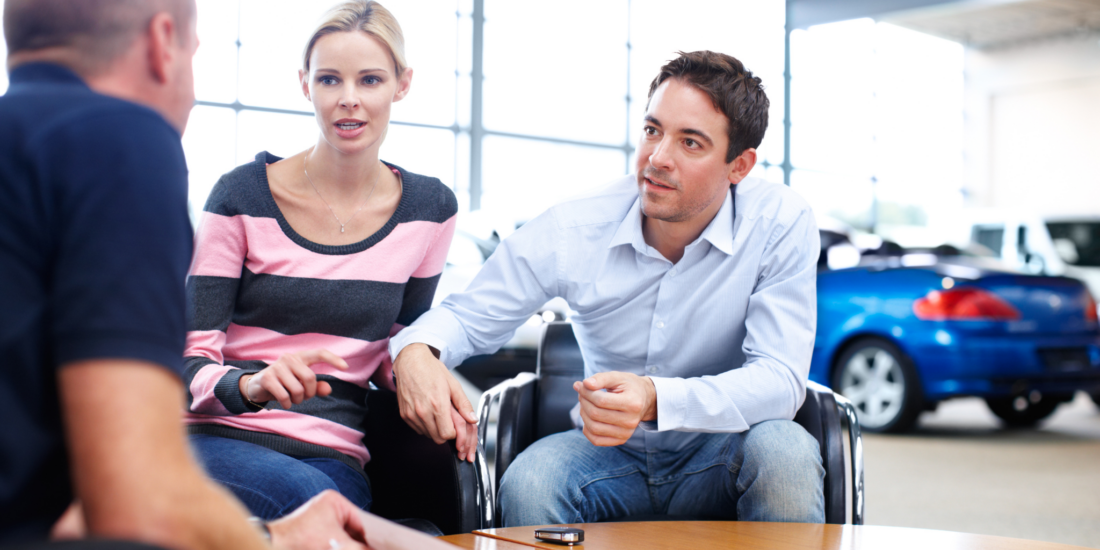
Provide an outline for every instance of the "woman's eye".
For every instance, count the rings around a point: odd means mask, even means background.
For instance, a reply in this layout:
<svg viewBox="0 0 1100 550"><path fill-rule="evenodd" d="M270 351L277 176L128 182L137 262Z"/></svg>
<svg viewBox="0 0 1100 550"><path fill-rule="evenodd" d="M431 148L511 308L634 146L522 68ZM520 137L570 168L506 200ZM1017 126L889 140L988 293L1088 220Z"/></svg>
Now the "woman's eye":
<svg viewBox="0 0 1100 550"><path fill-rule="evenodd" d="M324 76L319 79L319 82L324 85L331 85L336 83L336 79L334 77L328 76Z"/></svg>
<svg viewBox="0 0 1100 550"><path fill-rule="evenodd" d="M376 76L368 76L363 79L363 83L369 85L373 85L381 83L381 79Z"/></svg>

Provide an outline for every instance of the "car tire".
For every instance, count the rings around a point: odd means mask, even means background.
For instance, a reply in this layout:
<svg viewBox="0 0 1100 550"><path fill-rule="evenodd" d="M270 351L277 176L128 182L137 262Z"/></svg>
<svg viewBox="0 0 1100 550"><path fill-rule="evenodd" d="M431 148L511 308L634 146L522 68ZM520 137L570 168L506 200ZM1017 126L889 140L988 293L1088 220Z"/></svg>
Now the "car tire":
<svg viewBox="0 0 1100 550"><path fill-rule="evenodd" d="M1067 400L1064 396L1043 395L1036 400L1020 395L1021 396L998 397L985 398L987 405L992 412L1002 420L1007 428L1025 428L1034 426L1044 419L1050 416L1061 403Z"/></svg>
<svg viewBox="0 0 1100 550"><path fill-rule="evenodd" d="M856 409L861 429L868 432L903 432L912 429L924 406L920 380L910 358L891 342L881 338L863 338L852 343L841 353L834 367L832 377L833 389L850 400Z"/></svg>

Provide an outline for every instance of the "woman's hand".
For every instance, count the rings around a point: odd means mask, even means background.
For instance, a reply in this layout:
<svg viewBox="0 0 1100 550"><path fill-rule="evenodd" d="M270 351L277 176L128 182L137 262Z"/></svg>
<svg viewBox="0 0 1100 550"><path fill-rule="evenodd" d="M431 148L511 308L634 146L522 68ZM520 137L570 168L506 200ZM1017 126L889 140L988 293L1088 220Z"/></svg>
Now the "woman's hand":
<svg viewBox="0 0 1100 550"><path fill-rule="evenodd" d="M331 394L332 388L327 382L318 381L310 365L325 364L346 372L349 367L345 361L328 350L318 349L282 355L278 360L256 374L242 376L239 381L239 389L242 395L251 402L262 403L273 399L279 402L283 409L290 409L293 404L299 404L315 396L326 396Z"/></svg>

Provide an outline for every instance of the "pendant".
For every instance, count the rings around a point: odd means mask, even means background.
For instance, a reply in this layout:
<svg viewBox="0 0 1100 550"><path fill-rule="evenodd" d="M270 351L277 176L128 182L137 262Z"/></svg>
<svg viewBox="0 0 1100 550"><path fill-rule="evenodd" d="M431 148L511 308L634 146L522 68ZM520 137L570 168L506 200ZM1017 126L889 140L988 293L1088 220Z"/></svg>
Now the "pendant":
<svg viewBox="0 0 1100 550"><path fill-rule="evenodd" d="M341 233L342 233L346 232L344 231L344 227L342 224L341 227Z"/></svg>

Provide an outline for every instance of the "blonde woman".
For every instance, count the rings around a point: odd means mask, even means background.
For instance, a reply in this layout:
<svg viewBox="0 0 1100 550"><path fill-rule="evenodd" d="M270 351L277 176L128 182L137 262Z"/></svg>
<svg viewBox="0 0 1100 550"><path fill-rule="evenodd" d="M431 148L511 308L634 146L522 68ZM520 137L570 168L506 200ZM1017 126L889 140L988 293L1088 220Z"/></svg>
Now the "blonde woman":
<svg viewBox="0 0 1100 550"><path fill-rule="evenodd" d="M190 404L187 418L192 444L209 474L232 490L257 517L279 518L324 489L335 489L365 510L372 499L363 466L371 456L362 441L361 423L366 412L364 400L369 382L390 390L395 387L387 345L389 338L429 308L454 230L457 206L454 194L437 179L414 174L378 159L393 104L409 93L413 70L406 66L402 33L395 18L376 1L347 1L331 10L306 46L300 78L303 94L313 105L321 132L316 145L284 160L265 152L222 177L208 199L187 284L192 312L185 355ZM459 454L471 459L475 447L459 437Z"/></svg>

